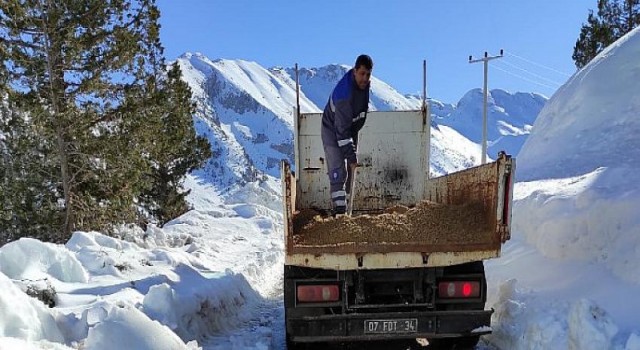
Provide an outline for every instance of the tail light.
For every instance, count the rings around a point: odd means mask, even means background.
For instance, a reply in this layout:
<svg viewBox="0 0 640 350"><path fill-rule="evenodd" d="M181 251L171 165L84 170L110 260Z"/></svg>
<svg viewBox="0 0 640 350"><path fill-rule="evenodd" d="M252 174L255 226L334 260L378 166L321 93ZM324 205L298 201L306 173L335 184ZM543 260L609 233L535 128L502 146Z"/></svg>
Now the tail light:
<svg viewBox="0 0 640 350"><path fill-rule="evenodd" d="M338 285L328 284L330 285L297 285L297 299L299 303L307 303L330 302L335 302L339 300L339 289Z"/></svg>
<svg viewBox="0 0 640 350"><path fill-rule="evenodd" d="M476 298L480 296L480 282L476 281L444 281L438 283L438 296L441 298Z"/></svg>

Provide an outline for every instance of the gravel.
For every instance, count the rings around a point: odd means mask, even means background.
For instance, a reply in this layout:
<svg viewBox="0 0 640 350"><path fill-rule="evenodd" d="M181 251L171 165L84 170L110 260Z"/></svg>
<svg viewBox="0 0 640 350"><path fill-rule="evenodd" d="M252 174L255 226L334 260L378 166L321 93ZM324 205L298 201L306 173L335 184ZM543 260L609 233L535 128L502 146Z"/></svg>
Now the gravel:
<svg viewBox="0 0 640 350"><path fill-rule="evenodd" d="M495 235L489 224L488 215L481 204L445 205L429 201L424 201L413 207L397 206L390 208L379 214L367 214L350 217L346 216L332 217L311 209L304 209L294 214L293 223L293 246L320 246L370 243L389 244L404 244L437 245L478 243L477 244L493 243Z"/></svg>

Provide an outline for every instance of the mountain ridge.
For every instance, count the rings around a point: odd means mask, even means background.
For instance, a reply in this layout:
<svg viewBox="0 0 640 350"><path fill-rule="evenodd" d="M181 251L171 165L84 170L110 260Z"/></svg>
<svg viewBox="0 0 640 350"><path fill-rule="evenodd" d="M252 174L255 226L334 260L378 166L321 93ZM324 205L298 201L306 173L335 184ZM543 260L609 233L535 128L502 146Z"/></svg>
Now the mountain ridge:
<svg viewBox="0 0 640 350"><path fill-rule="evenodd" d="M280 160L293 158L293 111L296 104L296 69L277 66L266 69L254 61L222 59L212 60L199 53L184 53L177 60L183 72L183 79L191 86L197 110L194 120L197 132L210 140L214 155L204 167L194 173L222 188L238 183L245 183L266 175L278 177ZM436 176L480 164L480 151L482 94L480 89L472 89L455 104L428 99L432 120L431 173ZM490 90L488 110L489 140L488 152L491 159L502 148L512 155L517 154L546 100L542 95L531 93L511 93L498 89ZM302 113L321 112L335 83L351 68L343 64L330 64L325 66L297 69L300 88L300 108ZM422 98L413 94L402 94L387 83L373 76L371 80L370 111L383 110L415 110L421 108Z"/></svg>

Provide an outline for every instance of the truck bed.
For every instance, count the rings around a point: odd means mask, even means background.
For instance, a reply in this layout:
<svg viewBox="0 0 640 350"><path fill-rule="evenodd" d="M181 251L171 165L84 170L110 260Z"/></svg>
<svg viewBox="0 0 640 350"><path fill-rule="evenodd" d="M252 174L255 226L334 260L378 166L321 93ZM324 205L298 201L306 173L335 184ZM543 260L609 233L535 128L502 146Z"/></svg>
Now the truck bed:
<svg viewBox="0 0 640 350"><path fill-rule="evenodd" d="M424 199L414 205L396 205L374 210L369 208L360 211L356 209L352 217L342 216L335 218L327 215L327 209L296 208L296 181L287 164L283 165L283 187L285 214L286 264L322 268L363 269L403 267L444 266L499 257L502 243L509 239L510 204L512 193L512 173L515 163L509 156L502 156L494 162L429 180L425 186Z"/></svg>
<svg viewBox="0 0 640 350"><path fill-rule="evenodd" d="M374 251L383 253L395 251L417 252L454 251L489 249L500 244L481 204L447 205L429 201L423 201L414 207L398 206L392 207L379 214L371 213L351 217L345 216L334 218L314 209L305 209L293 214L293 252L316 253L334 252L351 253Z"/></svg>

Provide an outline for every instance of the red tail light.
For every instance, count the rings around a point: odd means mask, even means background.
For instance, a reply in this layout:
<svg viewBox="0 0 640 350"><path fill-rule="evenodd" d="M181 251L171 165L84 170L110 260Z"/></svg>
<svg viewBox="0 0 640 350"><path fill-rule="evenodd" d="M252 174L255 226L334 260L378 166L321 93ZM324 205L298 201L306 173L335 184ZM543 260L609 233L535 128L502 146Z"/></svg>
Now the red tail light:
<svg viewBox="0 0 640 350"><path fill-rule="evenodd" d="M480 296L480 283L477 281L450 281L448 282L439 282L438 287L438 294L440 298L476 298Z"/></svg>
<svg viewBox="0 0 640 350"><path fill-rule="evenodd" d="M298 302L303 303L331 302L339 301L339 289L338 285L297 285L297 298Z"/></svg>

